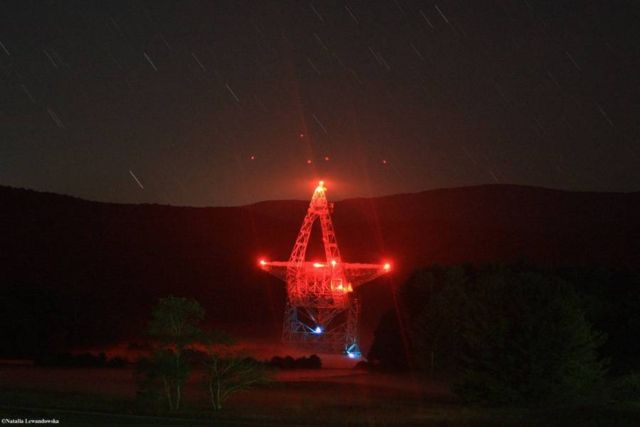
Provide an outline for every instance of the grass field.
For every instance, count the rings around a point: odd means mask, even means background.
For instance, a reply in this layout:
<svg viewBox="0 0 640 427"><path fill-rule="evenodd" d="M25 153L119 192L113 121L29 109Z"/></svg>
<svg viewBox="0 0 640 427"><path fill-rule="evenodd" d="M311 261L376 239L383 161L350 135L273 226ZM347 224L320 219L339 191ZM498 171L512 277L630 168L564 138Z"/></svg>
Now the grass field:
<svg viewBox="0 0 640 427"><path fill-rule="evenodd" d="M384 375L352 370L328 369L279 373L272 384L236 395L228 403L224 410L215 414L208 410L206 395L199 390L199 381L197 373L186 388L184 409L175 414L159 413L136 402L132 369L61 369L11 366L0 368L0 418L55 418L63 425L109 426L128 425L134 426L209 425L221 426L254 425L367 426L434 425L441 426L546 425L640 426L640 405L601 405L527 409L505 409L468 407L456 402L445 384L424 382L409 375Z"/></svg>

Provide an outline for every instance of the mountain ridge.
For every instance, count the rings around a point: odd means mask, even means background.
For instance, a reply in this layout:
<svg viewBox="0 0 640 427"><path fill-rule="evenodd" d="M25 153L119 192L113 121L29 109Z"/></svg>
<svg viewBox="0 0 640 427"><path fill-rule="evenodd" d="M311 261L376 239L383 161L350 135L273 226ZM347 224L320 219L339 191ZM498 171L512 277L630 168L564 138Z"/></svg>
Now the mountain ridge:
<svg viewBox="0 0 640 427"><path fill-rule="evenodd" d="M0 301L5 329L38 336L21 353L31 354L41 346L56 348L103 345L140 338L151 306L158 297L174 294L197 298L207 310L210 322L244 337L278 339L285 298L284 284L260 271L255 264L259 256L279 261L288 258L309 201L265 201L239 207L184 207L150 204L124 204L89 201L70 196L0 186ZM343 259L349 262L375 262L390 260L395 272L357 290L362 303L362 340L366 343L381 314L391 306L394 291L415 269L432 264L507 262L522 260L541 265L602 265L628 268L640 266L640 192L626 193L577 192L512 185L486 185L336 201L333 219ZM309 249L309 259L321 255L317 241ZM9 344L0 345L0 355L10 352Z"/></svg>
<svg viewBox="0 0 640 427"><path fill-rule="evenodd" d="M516 188L531 189L543 191L564 193L587 194L632 195L640 195L640 190L636 191L604 191L582 190L575 190L520 184L489 183L464 186L448 187L436 188L411 192L394 193L368 197L364 196L348 197L348 198L332 200L334 202L356 201L374 199L381 199L441 192L453 190L478 189L495 187L500 188ZM149 203L115 202L99 200L94 200L70 194L60 193L52 191L6 185L0 185L0 192L9 192L13 191L48 195L91 203L110 205L162 206L167 207L189 208L198 209L221 208L244 208L256 205L273 203L302 202L308 203L308 200L302 199L277 199L261 200L247 204L226 206L222 205L193 206L189 205L178 205L163 203Z"/></svg>

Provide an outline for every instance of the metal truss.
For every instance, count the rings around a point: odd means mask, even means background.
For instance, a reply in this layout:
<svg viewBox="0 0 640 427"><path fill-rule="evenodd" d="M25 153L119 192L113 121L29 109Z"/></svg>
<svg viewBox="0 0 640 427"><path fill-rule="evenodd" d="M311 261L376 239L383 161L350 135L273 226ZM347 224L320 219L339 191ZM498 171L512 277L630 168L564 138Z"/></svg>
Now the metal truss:
<svg viewBox="0 0 640 427"><path fill-rule="evenodd" d="M361 357L357 339L357 325L360 306L353 294L355 288L390 271L390 264L346 263L342 261L331 217L333 205L327 202L325 185L321 180L314 192L305 217L288 261L275 261L259 260L259 267L286 282L288 299L285 310L282 338L285 343L298 347L321 352L343 353L353 358ZM317 219L320 223L325 260L317 261L306 261L305 257L313 226Z"/></svg>

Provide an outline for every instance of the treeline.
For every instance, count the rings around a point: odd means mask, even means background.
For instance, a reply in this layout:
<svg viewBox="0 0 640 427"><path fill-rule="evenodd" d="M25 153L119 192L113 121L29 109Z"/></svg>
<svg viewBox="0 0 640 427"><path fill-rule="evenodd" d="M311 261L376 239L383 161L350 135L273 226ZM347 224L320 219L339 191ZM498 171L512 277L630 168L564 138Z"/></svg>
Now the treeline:
<svg viewBox="0 0 640 427"><path fill-rule="evenodd" d="M368 358L370 367L389 370L415 369L431 377L446 379L454 384L454 391L465 401L504 404L592 399L640 399L640 276L637 271L600 268L541 268L521 263L512 265L499 265L443 267L435 266L417 271L397 292L401 310L385 313L378 326Z"/></svg>
<svg viewBox="0 0 640 427"><path fill-rule="evenodd" d="M34 359L34 365L38 366L55 367L81 367L104 368L125 368L128 364L127 360L121 357L107 357L105 353L101 352L97 354L87 353L73 354L67 352L63 353L44 354Z"/></svg>
<svg viewBox="0 0 640 427"><path fill-rule="evenodd" d="M125 368L132 364L126 359L118 356L110 358L103 352L96 354L86 352L84 353L74 354L67 352L60 353L44 354L33 360L34 366L53 367L80 367L103 368ZM312 355L295 358L288 355L283 357L279 356L275 356L268 360L261 361L251 357L244 357L244 362L248 364L257 365L262 365L267 368L272 368L284 370L309 369L320 369L322 366L322 359L313 353ZM190 361L194 363L202 363L206 361L208 356L205 352L190 349L185 351L185 357Z"/></svg>
<svg viewBox="0 0 640 427"><path fill-rule="evenodd" d="M274 357L267 362L265 362L267 366L284 370L305 369L320 369L322 366L322 360L316 355L314 354L307 357L303 356L304 357L295 358L288 356L283 357L277 356Z"/></svg>

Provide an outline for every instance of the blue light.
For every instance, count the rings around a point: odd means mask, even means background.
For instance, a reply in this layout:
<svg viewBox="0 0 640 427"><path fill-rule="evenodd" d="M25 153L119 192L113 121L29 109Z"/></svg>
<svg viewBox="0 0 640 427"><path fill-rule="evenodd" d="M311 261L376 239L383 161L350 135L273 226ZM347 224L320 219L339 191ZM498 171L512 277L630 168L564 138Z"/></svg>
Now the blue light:
<svg viewBox="0 0 640 427"><path fill-rule="evenodd" d="M358 359L362 357L359 347L357 344L358 343L354 343L350 345L345 349L345 353L349 359Z"/></svg>
<svg viewBox="0 0 640 427"><path fill-rule="evenodd" d="M323 332L323 330L321 326L316 326L316 327L312 332L315 334L322 334Z"/></svg>

